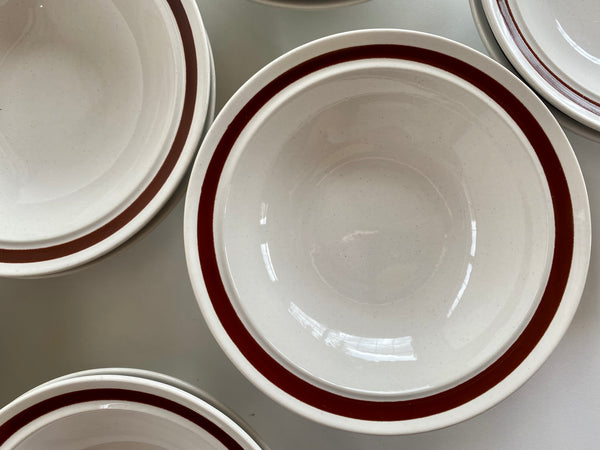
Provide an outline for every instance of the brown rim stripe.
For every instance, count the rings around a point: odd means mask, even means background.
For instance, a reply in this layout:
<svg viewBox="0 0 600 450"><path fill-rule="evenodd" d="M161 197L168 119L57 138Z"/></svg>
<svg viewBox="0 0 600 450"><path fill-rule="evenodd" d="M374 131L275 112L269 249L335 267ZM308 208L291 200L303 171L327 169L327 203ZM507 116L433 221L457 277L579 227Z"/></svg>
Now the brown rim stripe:
<svg viewBox="0 0 600 450"><path fill-rule="evenodd" d="M106 224L84 236L64 243L47 247L30 249L6 249L0 248L0 263L28 263L45 261L64 257L84 250L108 238L126 225L144 209L160 190L167 180L179 159L188 137L193 119L197 93L197 66L196 51L191 27L181 0L167 0L177 24L182 40L186 66L185 77L185 88L184 101L180 123L172 145L162 165L153 179L140 195L119 215Z"/></svg>
<svg viewBox="0 0 600 450"><path fill-rule="evenodd" d="M228 449L242 449L241 445L217 425L200 414L174 401L152 394L124 389L106 388L104 389L93 389L71 392L47 399L29 407L17 414L0 426L0 447L4 444L12 435L25 426L44 415L64 407L86 402L99 401L126 401L144 404L162 409L178 415L193 423L208 432Z"/></svg>
<svg viewBox="0 0 600 450"><path fill-rule="evenodd" d="M566 83L549 68L534 51L522 32L516 21L508 0L497 0L498 7L510 34L517 47L529 63L541 77L562 95L581 107L594 114L600 116L600 104L572 87Z"/></svg>
<svg viewBox="0 0 600 450"><path fill-rule="evenodd" d="M248 101L229 125L217 146L207 169L200 196L197 223L198 250L203 277L213 307L223 327L244 357L274 385L306 404L330 413L357 419L380 421L396 421L420 418L444 412L469 402L498 384L520 365L538 343L550 324L560 304L569 275L573 250L573 214L568 185L559 160L549 139L530 111L505 87L486 73L454 57L431 50L409 46L389 44L349 47L318 56L294 67L273 80ZM345 397L316 387L293 374L275 360L257 343L238 317L225 289L218 269L212 225L216 192L222 170L232 146L244 128L261 107L283 89L303 77L316 71L336 64L370 58L386 58L415 61L433 66L454 74L472 84L489 96L505 110L521 128L535 150L548 182L554 209L555 231L555 246L552 264L547 285L539 305L529 323L517 340L501 357L484 370L464 383L435 395L406 401L368 401Z"/></svg>

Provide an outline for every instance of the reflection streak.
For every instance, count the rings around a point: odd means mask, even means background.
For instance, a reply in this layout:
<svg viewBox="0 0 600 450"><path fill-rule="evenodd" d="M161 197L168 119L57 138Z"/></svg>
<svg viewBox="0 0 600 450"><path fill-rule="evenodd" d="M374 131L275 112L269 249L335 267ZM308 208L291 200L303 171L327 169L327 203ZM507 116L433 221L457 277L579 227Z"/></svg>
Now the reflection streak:
<svg viewBox="0 0 600 450"><path fill-rule="evenodd" d="M309 329L313 337L324 342L328 346L343 351L346 355L363 360L374 362L386 362L413 361L417 360L412 344L412 336L388 338L370 337L358 336L350 334L337 330L333 330L324 325L308 315L292 302L289 307L288 311L304 328Z"/></svg>
<svg viewBox="0 0 600 450"><path fill-rule="evenodd" d="M267 203L261 202L261 206L260 221L259 220L260 225L266 225L267 223L267 218L268 206L269 206Z"/></svg>
<svg viewBox="0 0 600 450"><path fill-rule="evenodd" d="M274 282L278 280L275 270L272 263L269 248L268 243L261 243L260 246L264 264L270 279Z"/></svg>
<svg viewBox="0 0 600 450"><path fill-rule="evenodd" d="M578 53L590 61L596 64L600 65L600 58L597 57L589 53L585 50L570 37L564 29L558 20L559 19L555 19L556 25L558 30L563 37L572 48Z"/></svg>
<svg viewBox="0 0 600 450"><path fill-rule="evenodd" d="M447 314L447 318L450 318L456 308L460 302L468 285L473 267L472 262L468 262L466 273L461 286ZM477 228L475 220L472 220L471 223L471 244L470 253L471 257L474 257L476 252Z"/></svg>

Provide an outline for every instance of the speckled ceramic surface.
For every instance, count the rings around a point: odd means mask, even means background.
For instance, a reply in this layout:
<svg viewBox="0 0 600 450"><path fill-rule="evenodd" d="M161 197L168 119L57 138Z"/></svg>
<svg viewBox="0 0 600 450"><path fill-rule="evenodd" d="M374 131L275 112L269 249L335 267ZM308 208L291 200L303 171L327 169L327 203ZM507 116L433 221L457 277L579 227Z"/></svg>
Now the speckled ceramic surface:
<svg viewBox="0 0 600 450"><path fill-rule="evenodd" d="M261 448L237 423L212 404L195 395L196 388L189 389L187 385L165 376L148 374L148 372L124 369L92 371L75 374L51 381L28 392L0 410L0 444L2 448L26 450L43 448L47 449L116 448L124 450L143 449L257 449Z"/></svg>
<svg viewBox="0 0 600 450"><path fill-rule="evenodd" d="M405 433L437 428L477 414L514 390L538 367L561 337L578 303L589 257L589 213L585 187L568 141L547 109L523 83L496 63L467 48L434 36L394 30L370 30L337 35L308 44L276 60L251 79L226 105L209 132L194 169L186 200L185 239L190 274L200 306L219 343L242 372L270 395L301 414L330 425L371 433Z"/></svg>
<svg viewBox="0 0 600 450"><path fill-rule="evenodd" d="M484 44L489 55L505 67L520 76L518 72L507 58L495 37L485 14L481 0L470 0L471 12L478 32ZM600 142L600 131L589 127L569 116L547 102L546 104L552 113L563 127L589 139L596 142Z"/></svg>
<svg viewBox="0 0 600 450"><path fill-rule="evenodd" d="M591 128L600 131L600 28L597 24L600 20L600 3L594 0L581 1L574 3L564 2L559 0L546 2L541 9L538 2L531 0L483 0L483 5L485 13L495 36L504 52L520 74L548 101L562 111Z"/></svg>
<svg viewBox="0 0 600 450"><path fill-rule="evenodd" d="M166 203L184 177L198 145L208 114L211 85L210 49L196 4L192 1L151 1L45 2L37 0L11 1L0 3L0 150L4 161L0 170L0 207L4 214L0 226L0 275L21 277L47 275L71 269L91 261L121 245L147 224Z"/></svg>
<svg viewBox="0 0 600 450"><path fill-rule="evenodd" d="M116 367L91 369L73 373L51 380L33 389L38 389L45 386L49 386L58 382L75 378L91 376L97 377L102 376L123 376L149 380L168 385L191 394L202 401L208 404L235 422L254 442L262 448L266 449L267 447L262 441L260 437L234 412L225 406L220 402L196 386L169 375L148 370L131 368Z"/></svg>

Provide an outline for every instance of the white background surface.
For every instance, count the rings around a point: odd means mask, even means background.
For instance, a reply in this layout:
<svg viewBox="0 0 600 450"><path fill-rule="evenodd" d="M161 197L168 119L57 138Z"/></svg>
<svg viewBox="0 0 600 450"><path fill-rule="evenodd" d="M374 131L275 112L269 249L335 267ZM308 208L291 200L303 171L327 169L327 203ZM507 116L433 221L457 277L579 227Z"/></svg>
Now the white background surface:
<svg viewBox="0 0 600 450"><path fill-rule="evenodd" d="M594 239L588 282L577 313L568 333L549 360L527 384L500 405L471 420L446 429L417 435L392 437L368 436L334 430L311 422L284 409L257 390L233 367L212 338L196 305L185 266L182 230L183 206L183 201L147 236L109 258L79 272L53 279L31 280L0 279L0 405L4 405L28 389L57 376L84 369L111 366L144 368L169 374L195 384L237 412L274 449L578 449L592 449L600 446L600 287L597 275L600 265L598 241ZM218 110L244 81L269 61L298 45L332 33L361 28L388 27L412 29L439 34L484 51L472 21L467 0L373 0L363 4L316 12L294 11L256 4L245 0L197 0L214 50L217 76L217 106ZM567 132L581 164L590 197L593 233L600 237L600 145Z"/></svg>

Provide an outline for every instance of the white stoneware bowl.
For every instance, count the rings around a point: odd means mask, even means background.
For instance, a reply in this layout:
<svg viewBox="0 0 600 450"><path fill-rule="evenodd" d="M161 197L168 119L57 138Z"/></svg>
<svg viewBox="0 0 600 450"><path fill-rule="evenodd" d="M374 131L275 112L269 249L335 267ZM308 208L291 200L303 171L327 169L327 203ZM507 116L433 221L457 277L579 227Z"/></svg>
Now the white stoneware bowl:
<svg viewBox="0 0 600 450"><path fill-rule="evenodd" d="M262 448L268 448L262 440L238 415L210 395L191 384L174 377L164 374L152 371L141 369L118 367L109 367L105 368L92 369L68 374L47 382L34 389L51 385L57 382L87 376L111 376L115 375L139 378L153 381L168 385L188 393L207 403L224 414L233 421L258 445Z"/></svg>
<svg viewBox="0 0 600 450"><path fill-rule="evenodd" d="M122 244L88 263L60 272L60 275L71 274L100 263L129 246L140 240L146 236L166 217L167 217L184 196L187 189L188 173L183 178L174 192L161 209L138 231L130 238ZM216 106L216 79L213 55L209 46L210 53L211 83L208 112L202 133L202 137L211 125L214 118ZM35 278L47 278L55 276L55 273L43 276L39 275Z"/></svg>
<svg viewBox="0 0 600 450"><path fill-rule="evenodd" d="M191 0L118 0L46 2L42 0L0 1L0 210L0 275L20 277L51 275L78 267L108 253L130 239L162 209L184 178L197 149L208 117L211 87L211 61L209 44L196 3Z"/></svg>
<svg viewBox="0 0 600 450"><path fill-rule="evenodd" d="M597 0L582 0L575 2L567 2L560 0L549 0L543 3L543 8L537 0L482 0L483 8L494 35L506 56L519 73L537 92L558 109L596 131L600 131L600 4Z"/></svg>
<svg viewBox="0 0 600 450"><path fill-rule="evenodd" d="M0 410L0 444L2 448L23 450L32 449L121 449L126 450L149 449L257 449L261 448L234 420L210 403L189 392L186 385L181 388L182 383L164 376L146 378L147 372L127 370L123 373L103 370L75 374L57 379L33 389Z"/></svg>
<svg viewBox="0 0 600 450"><path fill-rule="evenodd" d="M485 14L483 7L482 0L470 0L470 6L475 25L489 55L505 67L520 77L519 73L513 66L504 53L500 45L496 39ZM593 129L576 120L550 104L546 101L546 105L562 126L578 134L596 142L600 142L600 130Z"/></svg>
<svg viewBox="0 0 600 450"><path fill-rule="evenodd" d="M331 36L300 47L274 61L245 84L225 106L208 132L194 167L186 199L185 236L189 272L200 307L218 342L240 370L267 394L297 412L322 423L354 431L390 434L424 431L456 423L489 408L520 386L544 361L564 333L577 306L586 275L590 249L590 217L585 186L573 151L557 122L533 92L506 69L476 51L437 36L398 30L367 30Z"/></svg>

